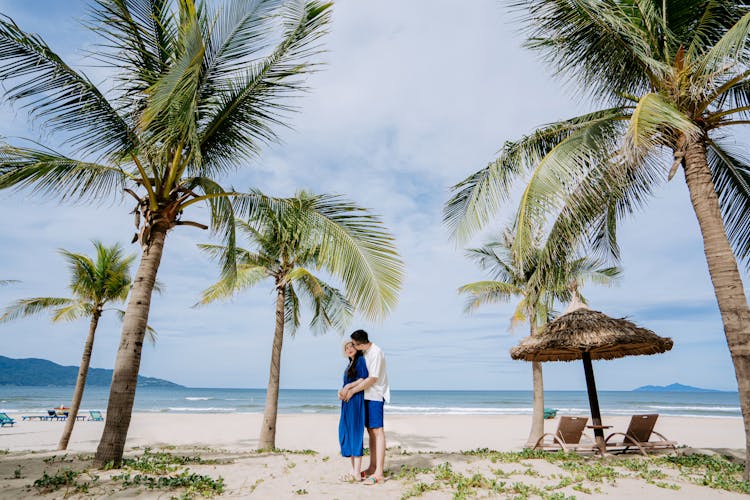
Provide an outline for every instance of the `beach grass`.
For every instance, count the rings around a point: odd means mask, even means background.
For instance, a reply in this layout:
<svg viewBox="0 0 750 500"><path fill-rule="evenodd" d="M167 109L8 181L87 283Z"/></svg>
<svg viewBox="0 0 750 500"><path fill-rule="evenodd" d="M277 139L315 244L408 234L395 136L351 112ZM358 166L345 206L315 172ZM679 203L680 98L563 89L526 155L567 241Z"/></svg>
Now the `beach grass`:
<svg viewBox="0 0 750 500"><path fill-rule="evenodd" d="M168 450L147 448L129 451L120 469L106 468L97 471L91 468L91 456L87 454L34 453L15 451L0 456L0 498L43 497L87 498L109 496L147 496L151 494L166 498L232 497L291 498L308 495L312 498L345 498L353 496L364 498L449 498L460 499L493 496L501 498L538 498L556 500L586 497L597 494L631 495L635 490L646 496L651 490L682 497L709 497L714 490L721 495L750 494L750 484L742 481L742 466L722 456L698 454L682 449L678 455L594 457L558 452L551 453L526 450L517 452L499 451L484 448L458 452L408 452L399 448L388 448L386 482L375 487L339 483L336 479L344 466L343 462L311 450L237 451L219 449L168 446Z"/></svg>

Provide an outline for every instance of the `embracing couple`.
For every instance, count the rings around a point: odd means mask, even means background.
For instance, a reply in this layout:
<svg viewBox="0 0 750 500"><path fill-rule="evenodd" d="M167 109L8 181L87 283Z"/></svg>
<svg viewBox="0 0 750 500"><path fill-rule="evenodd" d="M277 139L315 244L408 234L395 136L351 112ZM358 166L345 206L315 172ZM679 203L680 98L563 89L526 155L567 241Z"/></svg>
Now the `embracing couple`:
<svg viewBox="0 0 750 500"><path fill-rule="evenodd" d="M344 354L349 360L344 376L344 383L338 394L342 404L339 428L339 439L342 456L351 458L352 472L341 477L342 481L353 482L364 480L365 484L372 485L384 482L384 464L386 447L383 420L384 403L389 401L390 396L385 357L382 350L369 340L367 332L358 329L343 344ZM370 463L367 469L361 471L363 451L363 436L366 427L369 438Z"/></svg>

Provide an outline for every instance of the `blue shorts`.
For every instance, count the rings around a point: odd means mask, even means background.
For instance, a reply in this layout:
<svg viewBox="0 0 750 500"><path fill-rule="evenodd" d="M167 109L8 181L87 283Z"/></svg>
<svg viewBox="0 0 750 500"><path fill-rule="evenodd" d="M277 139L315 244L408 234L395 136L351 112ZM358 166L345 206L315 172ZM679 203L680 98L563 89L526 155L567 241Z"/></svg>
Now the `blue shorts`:
<svg viewBox="0 0 750 500"><path fill-rule="evenodd" d="M365 428L383 428L384 401L365 400Z"/></svg>

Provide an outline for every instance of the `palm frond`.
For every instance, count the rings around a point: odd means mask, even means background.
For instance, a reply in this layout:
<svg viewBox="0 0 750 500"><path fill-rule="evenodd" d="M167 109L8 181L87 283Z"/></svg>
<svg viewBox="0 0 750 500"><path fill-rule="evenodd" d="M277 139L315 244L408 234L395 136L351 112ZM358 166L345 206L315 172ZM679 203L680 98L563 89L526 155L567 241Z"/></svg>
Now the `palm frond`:
<svg viewBox="0 0 750 500"><path fill-rule="evenodd" d="M272 32L274 10L279 6L280 0L230 0L219 5L217 12L213 16L213 21L208 31L200 87L201 101L207 101L216 90L224 87L226 78L243 71L243 64L250 64L255 57L269 45L269 38Z"/></svg>
<svg viewBox="0 0 750 500"><path fill-rule="evenodd" d="M216 85L215 99L216 105L206 111L200 133L200 141L204 173L208 175L233 169L241 162L255 158L263 144L277 140L272 127L281 124L281 118L292 109L286 103L286 98L304 88L304 75L316 68L306 60L320 52L318 41L326 32L325 28L330 21L330 3L293 1L285 4L279 18L283 29L281 40L269 56L253 64L243 73L223 79L221 86Z"/></svg>
<svg viewBox="0 0 750 500"><path fill-rule="evenodd" d="M713 184L719 198L719 202L726 232L737 258L744 263L746 269L750 268L750 160L742 149L723 144L719 141L709 140L707 146L707 160L712 176Z"/></svg>
<svg viewBox="0 0 750 500"><path fill-rule="evenodd" d="M296 284L298 292L305 292L302 296L307 298L311 303L314 314L310 322L313 333L323 333L331 327L342 334L350 323L353 316L353 307L339 290L316 277L309 270L298 267L288 274L288 279Z"/></svg>
<svg viewBox="0 0 750 500"><path fill-rule="evenodd" d="M67 133L67 143L85 154L93 154L104 157L118 151L129 151L136 145L136 139L126 121L120 116L94 84L84 75L78 73L68 66L39 36L26 33L17 26L13 20L5 16L0 16L0 80L14 83L5 93L9 100L22 102L32 117L39 120L52 131Z"/></svg>
<svg viewBox="0 0 750 500"><path fill-rule="evenodd" d="M31 188L32 192L61 200L75 200L100 201L104 198L122 193L126 181L133 177L121 168L76 160L49 149L35 149L0 145L0 189L14 187L18 189Z"/></svg>
<svg viewBox="0 0 750 500"><path fill-rule="evenodd" d="M217 300L224 300L230 298L239 291L252 287L260 281L269 277L269 271L265 267L250 265L239 265L235 276L231 278L223 276L217 282L210 286L202 292L200 301L195 305L204 305Z"/></svg>
<svg viewBox="0 0 750 500"><path fill-rule="evenodd" d="M750 11L746 11L723 35L719 40L712 44L711 48L699 59L696 65L697 72L702 73L713 73L729 63L732 64L740 63L746 67L750 62L750 16Z"/></svg>
<svg viewBox="0 0 750 500"><path fill-rule="evenodd" d="M626 119L628 115L627 107L614 107L545 126L515 142L506 142L496 160L452 188L454 194L443 209L443 220L448 226L453 237L463 242L486 224L508 198L513 182L530 169L537 167L541 160L568 138L575 136L578 143L591 144L594 136L599 136L599 142L609 135L608 142L615 139L617 131L624 127L617 123Z"/></svg>
<svg viewBox="0 0 750 500"><path fill-rule="evenodd" d="M139 124L140 128L148 132L148 145L155 149L168 146L182 151L172 151L168 149L162 153L168 155L179 154L184 155L183 165L192 164L201 164L200 151L196 120L198 101L198 88L205 49L202 30L195 11L186 7L186 2L179 2L181 18L175 56L169 67L147 91L149 98L148 105L144 108ZM178 172L170 172L169 177L174 178L182 177ZM165 188L171 189L172 185Z"/></svg>
<svg viewBox="0 0 750 500"><path fill-rule="evenodd" d="M467 313L473 312L480 307L487 304L500 303L509 302L512 297L517 295L521 295L523 291L518 286L508 283L497 281L480 281L467 284L462 286L458 289L459 293L468 295L464 310Z"/></svg>
<svg viewBox="0 0 750 500"><path fill-rule="evenodd" d="M379 318L386 314L396 303L403 273L403 264L397 253L393 236L386 231L379 217L338 196L319 195L309 198L309 205L302 213L301 222L308 226L307 230L317 251L316 263L344 281L347 298L355 308L369 318Z"/></svg>
<svg viewBox="0 0 750 500"><path fill-rule="evenodd" d="M86 25L102 37L101 46L106 50L100 50L92 55L97 59L120 71L120 90L127 98L137 100L133 111L140 112L145 105L145 90L152 86L167 69L175 49L176 29L173 15L169 11L169 0L94 0Z"/></svg>
<svg viewBox="0 0 750 500"><path fill-rule="evenodd" d="M63 321L73 321L85 318L91 318L94 312L94 304L77 301L76 302L66 306L59 307L52 312L51 320L54 322Z"/></svg>
<svg viewBox="0 0 750 500"><path fill-rule="evenodd" d="M57 308L79 304L76 300L69 298L45 297L38 297L34 298L21 299L13 303L5 308L0 316L0 323L12 321L21 318L35 315Z"/></svg>
<svg viewBox="0 0 750 500"><path fill-rule="evenodd" d="M300 324L300 303L299 298L292 284L287 284L285 288L284 305L284 324L286 332L293 336L294 336Z"/></svg>
<svg viewBox="0 0 750 500"><path fill-rule="evenodd" d="M659 60L661 43L654 47L651 42L659 34L649 30L643 18L650 19L651 26L661 30L660 23L654 9L640 10L638 5L628 2L630 9L620 2L604 2L585 0L516 0L511 5L519 12L524 30L528 36L527 47L540 53L560 74L569 75L578 79L582 90L600 100L608 100L614 92L623 92L634 95L650 88L652 83L669 71L669 66Z"/></svg>
<svg viewBox="0 0 750 500"><path fill-rule="evenodd" d="M633 112L625 139L624 151L635 161L650 153L658 146L665 146L669 147L673 144L675 135L683 134L691 139L698 137L701 133L701 129L688 117L671 103L658 94L648 93L641 98Z"/></svg>

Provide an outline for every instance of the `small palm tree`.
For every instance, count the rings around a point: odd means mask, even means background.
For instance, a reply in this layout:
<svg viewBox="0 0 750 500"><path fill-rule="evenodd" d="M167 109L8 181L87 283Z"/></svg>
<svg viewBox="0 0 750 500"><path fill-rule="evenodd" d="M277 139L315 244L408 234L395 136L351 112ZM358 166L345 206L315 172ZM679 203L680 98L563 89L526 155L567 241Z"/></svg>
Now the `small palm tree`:
<svg viewBox="0 0 750 500"><path fill-rule="evenodd" d="M584 281L588 280L602 284L609 284L619 276L619 268L605 267L599 261L583 257L560 263L555 269L541 268L537 265L543 249L536 239L530 252L524 252L530 257L522 261L517 258L518 252L514 251L514 233L510 230L505 230L500 240L486 243L483 247L469 250L468 257L491 275L492 280L470 283L459 288L459 293L468 295L465 311L471 312L486 304L510 301L514 297L520 298L511 319L511 328L528 319L531 336L551 319L554 302L568 302ZM540 362L532 362L533 382L533 404L532 425L526 446L533 446L544 433L544 400L542 367ZM539 277L543 272L546 276Z"/></svg>
<svg viewBox="0 0 750 500"><path fill-rule="evenodd" d="M310 0L232 0L209 2L190 0L93 0L87 24L99 38L91 58L112 77L102 90L82 72L71 67L38 35L25 32L13 20L0 15L0 79L6 83L1 93L9 100L23 104L29 115L62 141L69 152L36 143L15 143L0 147L0 189L14 187L63 200L100 201L102 197L127 193L133 197L137 241L141 247L141 257L125 315L109 398L105 425L94 461L98 467L110 462L119 467L129 427L154 284L169 231L182 226L211 227L228 249L234 248L234 216L249 217L255 201L247 198L234 205L240 195L220 185L221 178L256 159L265 144L276 140L275 128L285 123L292 108L288 100L304 88L306 75L318 67L312 61L320 51L320 42L331 17L331 4ZM184 219L200 207L208 207L209 225ZM224 268L232 264L227 254Z"/></svg>
<svg viewBox="0 0 750 500"><path fill-rule="evenodd" d="M5 322L50 311L52 322L76 320L89 317L89 330L85 343L69 414L64 431L58 445L59 450L66 450L74 426L83 395L96 332L100 318L107 305L111 303L124 302L130 292L131 280L130 268L135 256L123 256L123 250L119 244L108 247L95 240L93 244L96 252L95 258L63 250L59 251L67 261L71 272L70 287L72 298L40 297L21 299L6 308L0 318L0 322ZM121 315L125 312L118 309L113 309ZM149 333L153 336L153 330L149 329Z"/></svg>
<svg viewBox="0 0 750 500"><path fill-rule="evenodd" d="M264 416L259 441L259 449L275 449L275 444L281 353L285 330L293 334L300 323L300 302L307 301L314 313L309 325L320 332L332 328L342 331L346 328L355 309L372 318L383 317L395 303L402 273L402 264L395 250L392 237L387 233L379 219L353 204L338 197L301 192L284 203L275 203L269 198L248 222L236 221L237 228L246 235L252 246L253 250L235 249L236 274L225 275L202 294L201 305L228 296L266 280L272 281L276 295L275 314L276 319ZM322 268L344 284L344 294L315 274ZM226 253L226 247L214 245L200 245L211 256L218 257Z"/></svg>

